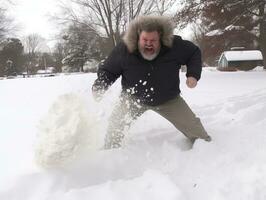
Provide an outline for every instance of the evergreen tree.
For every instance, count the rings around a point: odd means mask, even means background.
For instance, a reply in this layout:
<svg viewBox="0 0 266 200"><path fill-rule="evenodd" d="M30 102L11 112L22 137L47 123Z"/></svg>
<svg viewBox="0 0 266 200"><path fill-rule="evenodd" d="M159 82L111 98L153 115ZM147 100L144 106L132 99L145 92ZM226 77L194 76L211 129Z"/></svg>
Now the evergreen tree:
<svg viewBox="0 0 266 200"><path fill-rule="evenodd" d="M21 42L18 38L8 38L2 42L2 51L0 51L0 72L2 76L7 74L10 69L9 69L11 66L13 73L19 74L18 73L22 72L23 68L24 59L23 54L23 46Z"/></svg>
<svg viewBox="0 0 266 200"><path fill-rule="evenodd" d="M182 28L188 23L194 22L195 23L200 23L200 27L204 27L204 36L201 37L204 42L200 42L204 45L202 48L205 52L205 60L208 60L212 64L219 54L223 51L235 46L243 46L246 48L259 48L262 52L265 59L266 57L266 8L265 10L266 0L253 0L249 1L245 0L242 1L236 0L229 1L225 0L205 0L197 1L187 0L182 2L182 8L180 12L176 14L175 18L181 28ZM265 62L263 66L266 66Z"/></svg>
<svg viewBox="0 0 266 200"><path fill-rule="evenodd" d="M86 61L99 58L101 55L99 48L100 38L95 31L85 24L73 24L68 27L67 34L63 35L64 43L64 47L66 52L66 56L65 57L62 61L63 64L66 65L71 68L71 71L84 71L83 67Z"/></svg>

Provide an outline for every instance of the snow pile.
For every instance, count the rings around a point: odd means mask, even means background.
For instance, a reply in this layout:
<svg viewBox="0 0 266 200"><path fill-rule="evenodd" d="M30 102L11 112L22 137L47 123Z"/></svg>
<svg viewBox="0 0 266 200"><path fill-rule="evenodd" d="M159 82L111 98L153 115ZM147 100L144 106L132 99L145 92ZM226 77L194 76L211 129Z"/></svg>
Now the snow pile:
<svg viewBox="0 0 266 200"><path fill-rule="evenodd" d="M256 67L251 71L265 71L263 66L258 66Z"/></svg>
<svg viewBox="0 0 266 200"><path fill-rule="evenodd" d="M92 200L102 200L106 199L111 200L148 200L146 199L155 200L160 200L164 199L171 200L184 199L179 188L171 181L169 177L156 170L148 170L144 172L143 176L127 180L110 181L101 185L97 185L89 187L78 189L70 190L69 192L61 193L49 197L49 199L58 200L69 200L84 199L84 198Z"/></svg>
<svg viewBox="0 0 266 200"><path fill-rule="evenodd" d="M203 67L202 71L203 70L205 72L217 72L218 71L216 67Z"/></svg>
<svg viewBox="0 0 266 200"><path fill-rule="evenodd" d="M37 79L16 79L0 81L0 90L2 95L0 99L0 119L5 123L0 123L0 156L1 160L0 181L0 200L74 200L78 199L101 200L120 200L124 199L135 200L155 200L159 199L168 200L239 200L266 200L266 194L266 93L265 71L236 72L232 73L216 71L211 68L204 68L201 80L195 90L187 89L185 73L180 74L181 81L182 95L193 110L200 118L206 129L213 139L210 143L198 139L190 150L186 138L172 125L168 121L152 111L145 112L138 120L133 123L128 133L126 142L122 149L98 150L106 130L108 119L120 91L119 83L110 88L102 102L95 103L90 92L91 85L95 79L95 75L89 74ZM39 136L36 151L32 147L36 133L35 127L40 119L46 113L38 128ZM42 167L37 166L33 161L33 151L40 162ZM13 93L9 92L15 88L20 92Z"/></svg>
<svg viewBox="0 0 266 200"><path fill-rule="evenodd" d="M74 159L83 152L87 152L95 150L99 147L99 128L97 125L96 117L93 113L89 113L86 105L82 98L74 94L66 94L59 97L54 103L45 117L40 122L38 129L39 130L38 137L38 142L35 151L35 157L38 164L44 167L50 167L61 166Z"/></svg>

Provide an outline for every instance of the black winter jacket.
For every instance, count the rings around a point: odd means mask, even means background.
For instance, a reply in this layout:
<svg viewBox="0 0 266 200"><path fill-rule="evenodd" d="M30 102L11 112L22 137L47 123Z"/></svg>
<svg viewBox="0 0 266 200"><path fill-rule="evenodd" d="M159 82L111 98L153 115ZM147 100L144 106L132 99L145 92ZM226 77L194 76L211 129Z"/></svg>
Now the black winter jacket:
<svg viewBox="0 0 266 200"><path fill-rule="evenodd" d="M199 48L189 41L183 40L178 36L174 36L173 40L173 44L171 48L162 45L159 55L152 61L145 60L137 50L130 54L126 46L123 42L116 46L109 56L102 65L99 66L98 73L98 77L94 83L93 87L93 91L107 90L116 80L118 77L122 76L122 92L130 95L143 104L153 106L159 105L178 96L180 93L179 82L180 84L179 73L181 65L187 65L187 71L186 75L187 77L191 76L199 80L201 75L202 68L201 61L201 53Z"/></svg>

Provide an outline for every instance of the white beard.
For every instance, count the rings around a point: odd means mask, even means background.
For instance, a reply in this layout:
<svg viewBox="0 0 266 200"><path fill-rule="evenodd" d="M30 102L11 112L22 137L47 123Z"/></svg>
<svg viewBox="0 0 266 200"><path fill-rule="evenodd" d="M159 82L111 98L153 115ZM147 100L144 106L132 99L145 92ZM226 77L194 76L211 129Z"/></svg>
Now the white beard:
<svg viewBox="0 0 266 200"><path fill-rule="evenodd" d="M158 55L160 51L160 47L152 54L147 54L145 53L145 49L140 47L139 43L138 46L139 51L144 59L150 61L156 58Z"/></svg>
<svg viewBox="0 0 266 200"><path fill-rule="evenodd" d="M155 52L154 54L150 55L145 54L143 51L140 51L141 54L143 58L150 61L156 58L159 53L160 52Z"/></svg>

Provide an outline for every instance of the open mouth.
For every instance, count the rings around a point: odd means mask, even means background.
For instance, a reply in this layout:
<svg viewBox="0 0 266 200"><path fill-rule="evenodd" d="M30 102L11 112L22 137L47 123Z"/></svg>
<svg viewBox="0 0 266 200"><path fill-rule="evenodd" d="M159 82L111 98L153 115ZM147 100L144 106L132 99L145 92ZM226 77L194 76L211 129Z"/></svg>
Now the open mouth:
<svg viewBox="0 0 266 200"><path fill-rule="evenodd" d="M145 47L145 53L149 54L153 54L154 52L154 48L152 47Z"/></svg>

